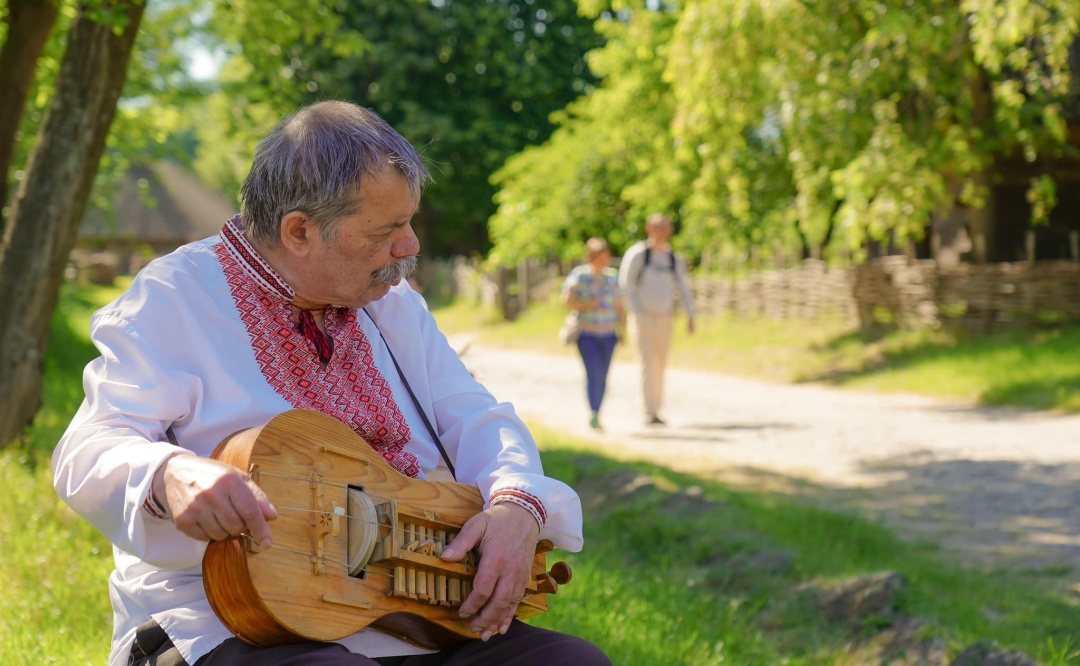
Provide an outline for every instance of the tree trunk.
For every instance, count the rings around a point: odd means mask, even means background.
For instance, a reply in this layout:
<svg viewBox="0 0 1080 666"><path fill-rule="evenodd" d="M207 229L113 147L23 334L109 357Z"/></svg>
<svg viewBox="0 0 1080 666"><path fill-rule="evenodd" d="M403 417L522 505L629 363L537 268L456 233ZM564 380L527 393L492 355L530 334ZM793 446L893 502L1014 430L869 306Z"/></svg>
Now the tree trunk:
<svg viewBox="0 0 1080 666"><path fill-rule="evenodd" d="M27 168L27 174L19 187L0 251L0 342L0 447L20 436L38 410L49 328L68 256L87 202L126 75L144 4L136 0L108 0L91 4L99 8L94 15L83 3L69 34L68 43L57 78L56 88ZM97 16L112 16L110 25L98 21Z"/></svg>
<svg viewBox="0 0 1080 666"><path fill-rule="evenodd" d="M987 71L976 62L972 46L974 42L968 31L964 31L965 37L963 55L965 64L973 72L967 79L968 93L971 99L971 126L973 135L978 133L985 137L992 137L992 127L994 108L991 78ZM973 208L969 211L968 230L972 243L972 257L975 263L981 265L987 262L994 229L992 167L992 161L984 165L979 171L969 175L974 184L986 195L982 206Z"/></svg>
<svg viewBox="0 0 1080 666"><path fill-rule="evenodd" d="M33 83L37 61L43 50L58 13L57 5L51 0L8 0L7 37L0 49L0 87L5 93L0 99L0 209L6 204L8 177L17 136L29 91ZM0 215L0 238L5 228L4 217Z"/></svg>

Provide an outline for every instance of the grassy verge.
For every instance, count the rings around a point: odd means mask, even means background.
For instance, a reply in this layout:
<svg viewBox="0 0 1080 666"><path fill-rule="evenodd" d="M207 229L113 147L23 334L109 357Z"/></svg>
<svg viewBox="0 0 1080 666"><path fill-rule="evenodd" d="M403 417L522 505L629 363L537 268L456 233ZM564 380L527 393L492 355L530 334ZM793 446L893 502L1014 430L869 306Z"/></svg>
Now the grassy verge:
<svg viewBox="0 0 1080 666"><path fill-rule="evenodd" d="M585 636L608 650L616 664L859 664L859 647L893 618L875 616L859 627L841 627L825 620L801 585L814 580L840 580L876 571L896 571L908 580L897 610L926 621L919 639L940 642L952 655L975 640L994 639L1011 649L1023 650L1049 666L1076 662L1080 613L1076 602L1051 593L1046 573L963 570L942 561L931 546L903 542L882 526L847 515L803 506L789 498L736 491L713 481L648 465L608 459L559 434L537 429L548 473L573 485L581 493L586 521L586 549L580 554L554 553L572 565L575 578L551 599L551 611L534 622ZM53 329L45 405L27 442L0 451L0 533L7 562L5 584L0 591L0 664L63 663L102 664L107 656L111 622L105 582L112 563L108 543L57 499L52 490L48 455L81 398L80 372L94 353L84 334L89 311L113 295L105 290L67 290ZM552 342L554 353L570 353Z"/></svg>
<svg viewBox="0 0 1080 666"><path fill-rule="evenodd" d="M1014 331L973 338L946 331L897 331L877 333L859 331L840 321L783 321L712 316L699 318L696 335L688 335L683 320L677 324L671 362L673 366L741 375L783 382L819 382L860 390L913 393L985 404L1080 412L1080 326L1026 332ZM555 301L535 304L516 322L498 322L492 314L460 302L433 310L440 324L448 333L475 332L481 342L548 353L574 353L557 342L556 333L564 311ZM618 360L632 359L630 348L622 346Z"/></svg>
<svg viewBox="0 0 1080 666"><path fill-rule="evenodd" d="M559 436L538 431L549 473L575 485L585 502L587 548L580 554L553 553L571 564L575 576L551 601L551 612L533 621L538 625L582 635L606 649L617 664L748 665L865 663L857 655L862 640L891 621L874 617L863 627L840 627L825 621L799 584L816 579L835 580L886 570L900 572L909 583L900 600L900 612L927 620L921 640L940 640L953 655L972 642L989 638L1033 656L1047 666L1075 663L1080 609L1047 591L1047 586L1034 574L964 571L940 562L932 548L904 543L882 527L853 517L809 508L782 498L735 492L713 482L651 466L609 460ZM102 664L107 654L110 620L105 582L112 563L107 542L52 496L45 452L0 452L0 479L9 490L0 501L0 528L8 561L7 583L0 593L0 638L5 642L0 664L57 663Z"/></svg>
<svg viewBox="0 0 1080 666"><path fill-rule="evenodd" d="M810 581L836 581L883 571L899 572L907 582L896 608L901 615L923 620L918 642L940 644L951 657L972 643L989 639L1037 658L1041 664L1076 663L1080 607L1048 591L1047 580L1032 573L964 570L943 562L932 545L903 542L883 526L849 515L809 507L787 497L735 491L720 484L650 465L614 461L559 442L565 438L539 428L548 473L568 481L581 493L586 515L586 550L568 557L576 577L551 600L552 612L540 621L548 627L576 630L606 647L617 664L872 664L861 652L876 633L898 620L894 617L870 617L858 627L842 626L824 620L813 599L799 588Z"/></svg>
<svg viewBox="0 0 1080 666"><path fill-rule="evenodd" d="M118 296L120 288L77 289L65 286L52 327L44 380L43 403L26 440L0 451L0 486L7 490L0 495L0 540L7 563L0 599L0 665L64 663L79 664L103 664L107 660L112 618L107 589L107 577L112 568L111 545L91 526L75 514L54 494L50 465L51 452L82 399L81 370L96 353L87 336L91 312Z"/></svg>

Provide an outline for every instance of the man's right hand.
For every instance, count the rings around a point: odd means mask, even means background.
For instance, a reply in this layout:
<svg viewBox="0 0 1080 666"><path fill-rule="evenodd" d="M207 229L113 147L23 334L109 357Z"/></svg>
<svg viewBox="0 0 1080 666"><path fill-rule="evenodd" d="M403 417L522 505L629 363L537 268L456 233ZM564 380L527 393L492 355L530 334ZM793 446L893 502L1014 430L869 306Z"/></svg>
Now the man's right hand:
<svg viewBox="0 0 1080 666"><path fill-rule="evenodd" d="M277 517L276 509L265 494L251 479L249 475L228 464L190 454L180 454L169 458L155 474L153 492L157 498L165 497L165 502L173 521L181 532L199 541L221 540L247 532L262 548L271 546L271 532L267 522Z"/></svg>

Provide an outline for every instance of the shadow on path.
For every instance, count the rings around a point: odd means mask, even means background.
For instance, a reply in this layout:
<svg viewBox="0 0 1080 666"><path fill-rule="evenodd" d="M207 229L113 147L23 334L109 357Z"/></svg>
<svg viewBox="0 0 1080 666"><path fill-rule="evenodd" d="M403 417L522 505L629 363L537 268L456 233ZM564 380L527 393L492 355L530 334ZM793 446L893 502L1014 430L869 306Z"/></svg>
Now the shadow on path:
<svg viewBox="0 0 1080 666"><path fill-rule="evenodd" d="M885 522L903 538L936 545L969 567L1022 571L1059 579L1062 588L1080 597L1080 463L1045 464L1011 461L919 460L930 453L892 458L868 465L866 471L878 477L879 483L862 487L835 487L759 468L741 467L715 471L711 476L745 490L780 493L800 497L821 507L850 511Z"/></svg>
<svg viewBox="0 0 1080 666"><path fill-rule="evenodd" d="M810 385L782 385L707 373L673 370L668 375L666 427L645 427L641 407L638 367L627 363L613 365L601 418L603 432L589 430L581 364L574 355L555 356L474 346L464 360L480 382L501 400L512 403L525 420L582 439L602 453L628 459L642 459L681 472L714 478L742 489L789 494L835 510L846 510L883 520L905 538L933 543L971 566L1030 570L1057 577L1080 594L1080 415L986 407L914 396L860 393Z"/></svg>

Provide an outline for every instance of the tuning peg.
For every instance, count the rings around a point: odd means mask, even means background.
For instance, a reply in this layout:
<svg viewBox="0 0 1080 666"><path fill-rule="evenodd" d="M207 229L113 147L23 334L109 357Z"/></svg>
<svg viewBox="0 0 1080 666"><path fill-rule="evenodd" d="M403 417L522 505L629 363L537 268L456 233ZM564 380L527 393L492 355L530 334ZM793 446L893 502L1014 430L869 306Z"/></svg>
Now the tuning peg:
<svg viewBox="0 0 1080 666"><path fill-rule="evenodd" d="M547 573L536 576L536 587L537 593L544 594L553 594L557 593L558 587L558 583Z"/></svg>
<svg viewBox="0 0 1080 666"><path fill-rule="evenodd" d="M559 584L567 584L572 578L572 572L570 567L567 563L559 561L552 565L551 570L547 573Z"/></svg>
<svg viewBox="0 0 1080 666"><path fill-rule="evenodd" d="M564 562L557 562L552 567L550 571L536 576L537 590L538 593L556 594L559 585L568 583L572 577L572 572L570 566Z"/></svg>

